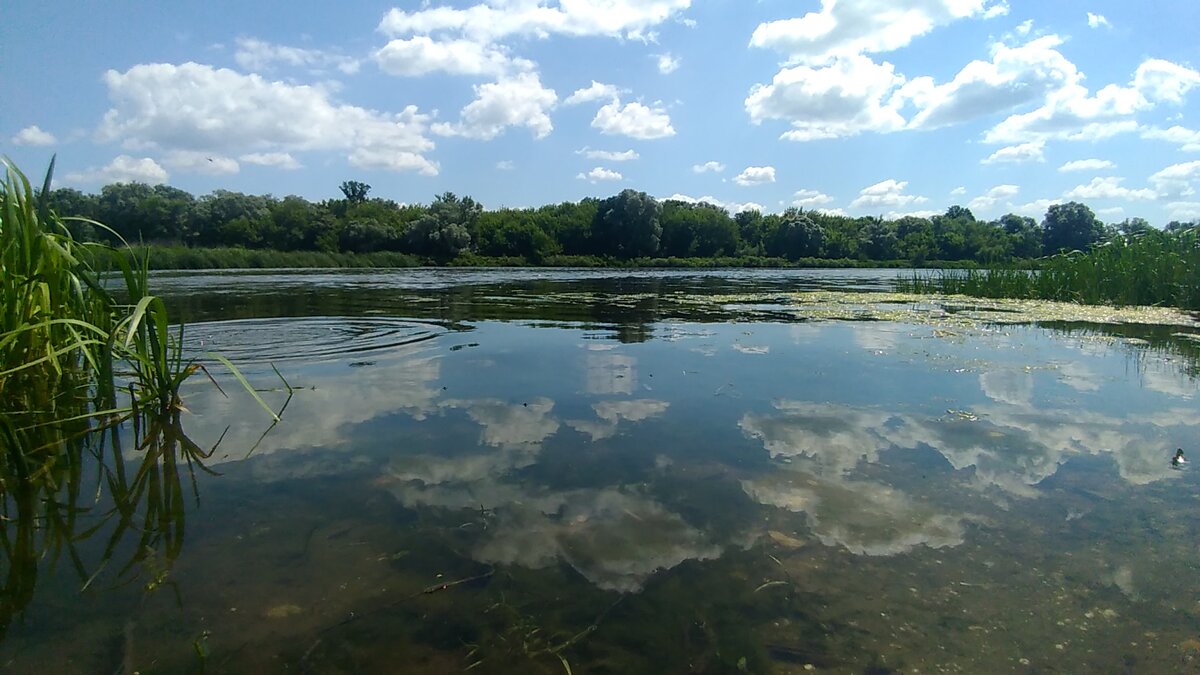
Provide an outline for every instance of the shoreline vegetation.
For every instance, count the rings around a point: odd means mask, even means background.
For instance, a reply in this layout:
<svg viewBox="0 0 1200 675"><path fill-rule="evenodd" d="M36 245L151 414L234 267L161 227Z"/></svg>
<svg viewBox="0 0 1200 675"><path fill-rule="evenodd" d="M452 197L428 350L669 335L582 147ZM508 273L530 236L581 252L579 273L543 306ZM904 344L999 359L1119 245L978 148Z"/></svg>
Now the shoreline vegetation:
<svg viewBox="0 0 1200 675"><path fill-rule="evenodd" d="M97 268L139 262L154 270L306 268L497 267L556 267L698 269L725 268L897 268L946 270L898 279L899 290L1111 304L1169 305L1200 309L1200 256L1197 252L1197 223L1170 222L1160 230L1139 217L1103 224L1086 205L1076 202L1050 205L1042 221L1011 213L990 221L978 220L967 207L953 205L942 214L858 217L792 208L775 215L748 210L734 214L712 204L658 199L630 188L605 199L590 198L533 208L486 210L471 197L442 193L425 206L369 197L371 185L348 180L339 186L343 197L315 202L295 196L250 195L221 189L199 197L171 186L130 183L107 184L97 195L46 185L44 202L68 228L75 241L109 245L91 248Z"/></svg>
<svg viewBox="0 0 1200 675"><path fill-rule="evenodd" d="M165 580L182 543L187 495L197 495L195 479L214 449L200 448L183 433L181 385L199 372L212 377L203 363L183 353L181 325L174 325L162 300L151 293L147 259L134 253L102 256L111 267L97 266L97 251L115 251L104 244L79 242L45 199L52 178L53 161L39 192L9 160L0 159L0 352L0 551L0 638L32 599L38 576L61 561L74 567L85 590L108 568L105 584L151 575L152 586ZM98 560L85 561L76 544L99 531L109 542ZM261 399L229 361L213 354L260 404ZM112 232L95 221L81 224L102 232Z"/></svg>

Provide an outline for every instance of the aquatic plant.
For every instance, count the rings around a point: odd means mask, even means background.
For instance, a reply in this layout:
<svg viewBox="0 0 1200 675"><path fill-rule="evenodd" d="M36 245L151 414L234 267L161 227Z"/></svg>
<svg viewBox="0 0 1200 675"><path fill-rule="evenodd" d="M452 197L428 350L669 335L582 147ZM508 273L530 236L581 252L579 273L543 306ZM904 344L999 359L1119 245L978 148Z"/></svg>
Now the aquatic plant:
<svg viewBox="0 0 1200 675"><path fill-rule="evenodd" d="M1116 238L1087 252L1074 251L1043 259L1036 272L998 268L982 270L942 271L935 275L917 274L897 280L897 289L903 292L960 294L980 297L1058 300L1088 304L1141 305L1159 305L1200 310L1200 226L1176 232L1148 230Z"/></svg>
<svg viewBox="0 0 1200 675"><path fill-rule="evenodd" d="M149 292L149 260L138 256L108 255L116 270L97 268L95 249L113 250L99 244L80 244L47 203L53 172L53 160L39 192L16 166L4 158L0 198L0 384L0 542L3 585L0 589L0 638L12 617L30 601L42 559L52 564L65 553L82 576L86 568L74 544L112 519L108 517L81 533L77 521L105 496L117 521L100 567L112 556L125 531L141 532L138 549L123 570L146 558L145 551L162 548L168 561L177 556L183 533L183 493L179 462L192 472L208 454L186 438L180 424L182 383L205 367L182 352L183 327L173 328L163 301ZM143 460L132 476L126 474L121 438L129 438ZM97 497L83 500L85 475L98 482ZM260 401L243 377L233 368L234 376Z"/></svg>

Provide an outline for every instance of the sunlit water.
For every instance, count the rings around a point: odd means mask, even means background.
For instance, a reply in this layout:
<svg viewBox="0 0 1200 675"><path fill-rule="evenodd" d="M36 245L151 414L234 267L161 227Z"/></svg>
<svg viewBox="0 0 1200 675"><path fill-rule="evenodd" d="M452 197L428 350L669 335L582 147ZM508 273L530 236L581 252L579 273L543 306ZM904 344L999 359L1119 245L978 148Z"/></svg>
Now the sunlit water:
<svg viewBox="0 0 1200 675"><path fill-rule="evenodd" d="M162 584L145 585L158 570L137 571L79 593L80 577L61 562L0 648L5 666L15 672L195 672L432 673L838 672L1189 672L1200 667L1199 474L1170 466L1175 447L1199 451L1194 364L1132 337L1147 329L984 325L961 331L886 321L805 321L771 303L772 292L819 289L887 290L898 272L787 272L406 271L370 273L276 273L163 276L158 287L191 323L185 338L197 354L215 350L236 361L276 408L287 398L275 367L294 391L278 426L247 395L222 376L226 398L202 376L186 385L186 430L202 446L220 443L188 506L186 542ZM703 303L705 295L760 293L754 303Z"/></svg>

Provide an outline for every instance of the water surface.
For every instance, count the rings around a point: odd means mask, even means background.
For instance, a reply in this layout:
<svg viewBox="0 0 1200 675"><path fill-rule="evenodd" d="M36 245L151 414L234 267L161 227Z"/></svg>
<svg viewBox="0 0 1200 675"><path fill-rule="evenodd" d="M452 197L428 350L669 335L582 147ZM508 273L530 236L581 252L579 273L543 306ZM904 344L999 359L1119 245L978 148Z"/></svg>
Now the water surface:
<svg viewBox="0 0 1200 675"><path fill-rule="evenodd" d="M189 348L229 355L276 407L287 398L274 369L295 389L277 426L243 393L196 378L186 386L186 431L202 446L219 445L187 508L187 538L178 556L80 591L70 566L56 566L0 649L13 672L360 672L634 673L639 672L1189 672L1200 655L1200 598L1196 594L1199 474L1170 467L1173 448L1197 449L1196 380L1188 327L976 324L951 330L932 322L817 320L779 299L803 290L887 291L896 271L681 272L408 270L393 272L162 275L158 287L185 315ZM81 542L85 556L105 543L96 537Z"/></svg>

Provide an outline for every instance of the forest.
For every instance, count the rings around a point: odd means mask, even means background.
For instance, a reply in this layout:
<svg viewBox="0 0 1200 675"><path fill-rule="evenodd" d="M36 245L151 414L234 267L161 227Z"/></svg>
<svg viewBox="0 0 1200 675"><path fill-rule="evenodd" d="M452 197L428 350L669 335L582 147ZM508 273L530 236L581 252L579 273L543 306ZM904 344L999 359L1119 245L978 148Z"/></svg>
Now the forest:
<svg viewBox="0 0 1200 675"><path fill-rule="evenodd" d="M751 211L734 214L711 204L657 199L631 188L604 199L591 198L532 208L487 210L473 198L444 192L427 204L405 204L370 196L371 185L347 180L339 186L343 197L315 202L297 196L277 197L220 190L198 197L172 186L125 183L109 184L93 195L69 187L51 190L49 202L59 216L69 218L73 236L84 241L124 241L161 247L255 251L312 252L329 255L370 254L387 261L409 256L422 262L442 264L473 259L506 259L532 264L552 264L558 259L613 261L680 259L718 259L733 264L741 261L883 261L922 265L932 262L963 261L991 265L1034 259L1063 251L1084 250L1120 235L1133 235L1156 229L1142 217L1113 224L1102 223L1088 206L1074 201L1050 206L1041 221L1011 213L991 221L978 220L968 208L956 204L934 217L855 217L791 208L777 215ZM1185 230L1191 223L1170 222L1163 227L1168 232Z"/></svg>

